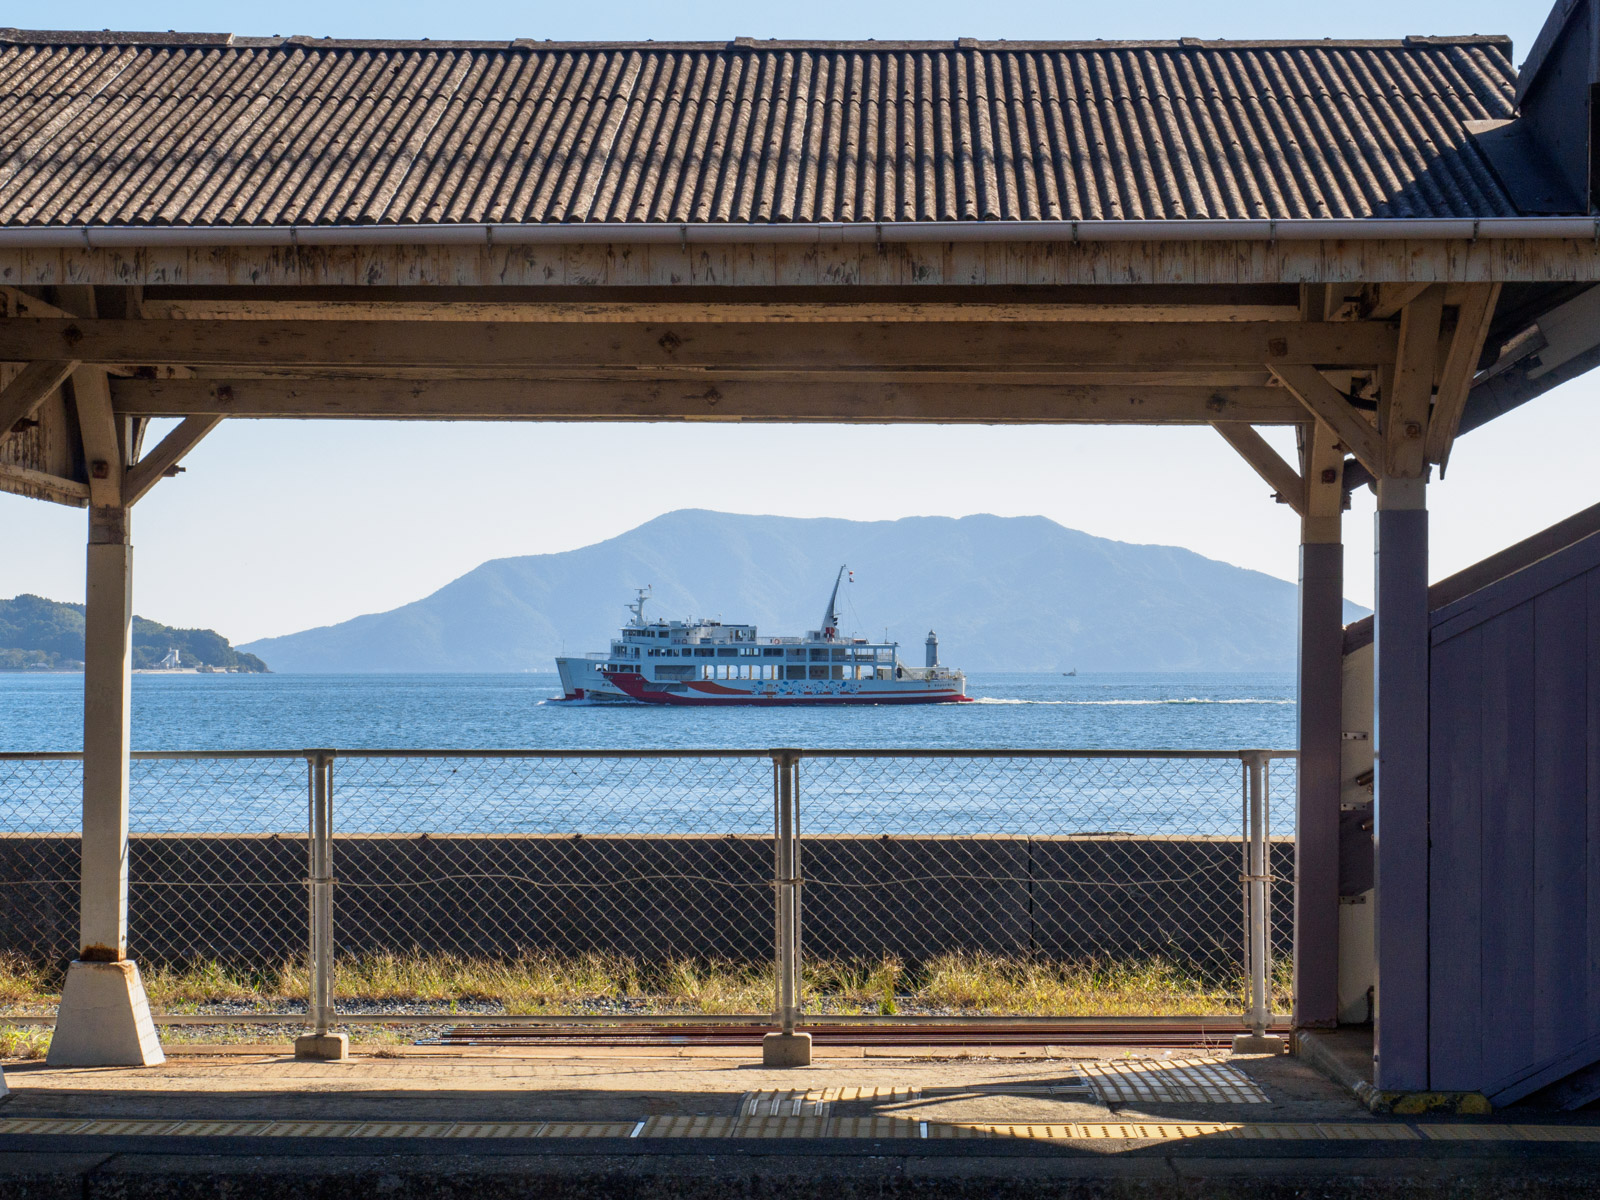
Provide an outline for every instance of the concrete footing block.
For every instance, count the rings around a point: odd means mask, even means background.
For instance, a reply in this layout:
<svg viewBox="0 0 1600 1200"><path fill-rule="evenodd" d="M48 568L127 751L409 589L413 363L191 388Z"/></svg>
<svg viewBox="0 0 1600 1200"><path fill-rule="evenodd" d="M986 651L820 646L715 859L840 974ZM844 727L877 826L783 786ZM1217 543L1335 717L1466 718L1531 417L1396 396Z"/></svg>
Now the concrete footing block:
<svg viewBox="0 0 1600 1200"><path fill-rule="evenodd" d="M309 1034L296 1038L294 1045L294 1057L298 1060L345 1061L348 1057L348 1036L343 1033L326 1033L322 1034Z"/></svg>
<svg viewBox="0 0 1600 1200"><path fill-rule="evenodd" d="M1267 1034L1259 1035L1242 1033L1235 1036L1232 1045L1232 1053L1237 1055L1254 1054L1284 1054L1287 1048L1286 1040L1282 1036Z"/></svg>
<svg viewBox="0 0 1600 1200"><path fill-rule="evenodd" d="M5 1080L4 1072L0 1069L0 1100L2 1100L9 1094L9 1090Z"/></svg>
<svg viewBox="0 0 1600 1200"><path fill-rule="evenodd" d="M810 1034L773 1032L763 1036L762 1052L763 1066L770 1068L789 1068L809 1066L812 1060L812 1039Z"/></svg>
<svg viewBox="0 0 1600 1200"><path fill-rule="evenodd" d="M154 1066L165 1061L137 966L133 961L107 962L75 961L69 964L47 1060L47 1066Z"/></svg>

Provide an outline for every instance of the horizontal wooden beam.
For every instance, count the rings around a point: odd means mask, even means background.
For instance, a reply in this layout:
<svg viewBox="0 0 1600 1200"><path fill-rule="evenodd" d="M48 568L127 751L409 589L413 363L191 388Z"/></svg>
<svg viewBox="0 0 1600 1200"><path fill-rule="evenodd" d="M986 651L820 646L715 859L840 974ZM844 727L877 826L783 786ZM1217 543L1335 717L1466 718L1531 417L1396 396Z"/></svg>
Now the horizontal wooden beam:
<svg viewBox="0 0 1600 1200"><path fill-rule="evenodd" d="M196 298L146 300L141 315L150 319L283 320L382 320L399 321L589 323L803 323L1094 322L1251 322L1296 320L1299 315L1296 305L1243 301L1235 303L1186 303L1153 299L1141 302L928 302L902 301L826 302L554 301L435 300L427 301L285 299L266 300Z"/></svg>
<svg viewBox="0 0 1600 1200"><path fill-rule="evenodd" d="M379 372L371 368L343 367L232 368L208 366L193 369L193 378L229 382L250 379L280 379L301 382L334 382L349 378L382 378L398 383L468 380L549 384L566 382L632 384L645 381L709 383L736 382L875 385L927 383L973 386L1001 381L1008 386L1078 386L1224 388L1278 386L1267 369L1193 368L1179 371L1094 369L1088 368L1009 370L965 368L908 368L889 371L862 368L780 369L724 368L663 371L617 368L549 368L519 372L501 369L395 367Z"/></svg>
<svg viewBox="0 0 1600 1200"><path fill-rule="evenodd" d="M76 507L87 507L89 500L89 489L86 484L47 473L12 464L0 463L0 491L36 499L47 500Z"/></svg>
<svg viewBox="0 0 1600 1200"><path fill-rule="evenodd" d="M1237 423L1215 423L1217 431L1261 477L1274 491L1278 498L1301 517L1307 512L1304 481L1298 472L1286 462L1266 440L1249 425Z"/></svg>
<svg viewBox="0 0 1600 1200"><path fill-rule="evenodd" d="M86 363L215 364L234 366L367 366L379 372L397 366L635 369L665 373L732 367L802 370L844 367L891 370L916 367L1018 370L1090 367L1177 370L1198 367L1311 364L1368 368L1394 359L1398 335L1393 325L1378 323L992 323L890 324L620 324L338 321L33 320L0 320L0 361L69 357Z"/></svg>
<svg viewBox="0 0 1600 1200"><path fill-rule="evenodd" d="M401 380L348 377L339 379L135 380L112 380L113 404L121 415L154 417L193 416L525 420L740 420L776 422L1073 423L1194 424L1236 420L1253 424L1288 424L1306 421L1304 410L1284 388L1224 388L1133 386L1018 386L1005 384L875 383L826 385L719 380L606 382L580 381L535 382L522 379Z"/></svg>
<svg viewBox="0 0 1600 1200"><path fill-rule="evenodd" d="M446 287L664 287L673 289L811 287L843 294L878 285L923 288L1022 286L1170 285L1171 281L1220 286L1428 281L1600 281L1600 244L1590 235L1561 239L1422 238L1413 233L1390 238L1187 240L1167 232L1151 240L1075 243L1065 240L1018 243L756 244L623 246L601 241L558 245L265 245L7 247L0 250L0 277L41 286L65 284L227 286L246 280L253 286Z"/></svg>
<svg viewBox="0 0 1600 1200"><path fill-rule="evenodd" d="M171 430L153 450L128 469L125 480L123 502L130 506L141 498L224 418L214 415L188 416Z"/></svg>

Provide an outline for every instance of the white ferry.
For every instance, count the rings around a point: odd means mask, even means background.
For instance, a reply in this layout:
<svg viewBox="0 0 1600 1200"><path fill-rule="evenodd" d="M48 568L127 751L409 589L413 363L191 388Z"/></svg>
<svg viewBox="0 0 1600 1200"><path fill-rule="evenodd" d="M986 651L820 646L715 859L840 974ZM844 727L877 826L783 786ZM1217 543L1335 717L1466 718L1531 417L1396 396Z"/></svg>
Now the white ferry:
<svg viewBox="0 0 1600 1200"><path fill-rule="evenodd" d="M931 630L926 641L924 667L909 667L899 661L898 644L840 635L837 596L847 568L841 567L820 628L800 637L762 637L755 626L708 621L645 620L644 611L651 589L638 589L637 599L627 607L632 617L606 652L556 659L566 701L642 703L690 706L950 703L967 701L964 673L938 665L938 638Z"/></svg>

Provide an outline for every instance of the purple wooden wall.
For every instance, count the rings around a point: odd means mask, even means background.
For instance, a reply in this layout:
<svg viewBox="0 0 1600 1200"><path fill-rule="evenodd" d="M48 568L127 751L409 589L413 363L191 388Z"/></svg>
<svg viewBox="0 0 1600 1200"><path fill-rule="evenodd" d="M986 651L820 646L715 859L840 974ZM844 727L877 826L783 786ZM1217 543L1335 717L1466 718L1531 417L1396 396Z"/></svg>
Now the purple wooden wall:
<svg viewBox="0 0 1600 1200"><path fill-rule="evenodd" d="M1600 1059L1600 535L1595 535L1433 613L1430 658L1429 1075L1432 1089L1482 1091L1498 1104L1509 1103Z"/></svg>

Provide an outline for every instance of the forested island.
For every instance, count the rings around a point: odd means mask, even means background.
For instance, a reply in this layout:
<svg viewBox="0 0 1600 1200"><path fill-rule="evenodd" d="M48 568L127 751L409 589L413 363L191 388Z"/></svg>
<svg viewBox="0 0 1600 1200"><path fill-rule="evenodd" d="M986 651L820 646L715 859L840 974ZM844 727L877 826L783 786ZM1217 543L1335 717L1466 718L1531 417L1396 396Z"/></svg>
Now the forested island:
<svg viewBox="0 0 1600 1200"><path fill-rule="evenodd" d="M28 593L9 600L0 599L0 671L81 670L84 653L85 605L58 602ZM270 669L259 657L234 649L228 639L210 629L179 629L137 616L133 617L132 656L134 669L157 669L175 653L177 668L262 674Z"/></svg>

